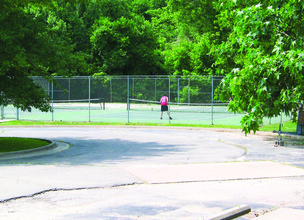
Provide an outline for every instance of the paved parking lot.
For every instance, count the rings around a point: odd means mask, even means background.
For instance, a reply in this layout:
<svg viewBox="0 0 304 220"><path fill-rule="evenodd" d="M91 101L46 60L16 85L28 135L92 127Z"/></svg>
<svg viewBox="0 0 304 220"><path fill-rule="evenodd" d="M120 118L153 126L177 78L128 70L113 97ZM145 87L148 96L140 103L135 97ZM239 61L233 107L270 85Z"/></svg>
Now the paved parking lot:
<svg viewBox="0 0 304 220"><path fill-rule="evenodd" d="M0 136L10 136L44 138L54 141L59 145L70 146L47 154L16 159L1 160L0 180L0 218L7 219L198 219L206 219L212 215L241 204L247 204L254 212L239 219L251 219L259 215L260 218L279 219L276 213L281 217L292 214L292 219L304 219L304 149L288 143L286 147L274 147L275 133L261 133L245 136L238 130L222 130L151 127L106 127L0 127Z"/></svg>

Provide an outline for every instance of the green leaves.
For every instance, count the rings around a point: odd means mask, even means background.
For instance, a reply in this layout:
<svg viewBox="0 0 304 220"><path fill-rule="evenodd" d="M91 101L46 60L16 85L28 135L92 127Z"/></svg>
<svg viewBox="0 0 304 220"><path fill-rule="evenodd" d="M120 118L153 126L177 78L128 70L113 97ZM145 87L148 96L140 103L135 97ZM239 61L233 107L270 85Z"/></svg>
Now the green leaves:
<svg viewBox="0 0 304 220"><path fill-rule="evenodd" d="M242 121L245 133L256 131L262 122L261 118L276 116L283 112L287 114L295 112L304 99L304 34L303 5L302 1L264 0L216 1L142 0L131 1L127 0L70 0L66 1L24 0L1 0L0 15L0 78L0 90L3 94L0 103L7 103L7 99L13 99L16 105L29 110L31 106L40 106L44 111L48 109L43 100L48 99L29 81L25 81L25 85L18 90L9 90L6 86L18 86L12 83L16 77L24 80L27 76L40 75L50 79L52 75L79 75L99 73L106 75L154 75L163 74L186 75L204 75L211 74L226 75L216 96L224 101L230 100L229 110L233 112L245 112L246 114ZM199 85L195 85L194 92L199 91ZM27 91L32 87L35 92Z"/></svg>
<svg viewBox="0 0 304 220"><path fill-rule="evenodd" d="M220 97L224 100L233 95L233 102L229 105L229 109L234 112L239 111L247 112L242 121L243 126L245 133L258 130L258 127L262 122L261 118L277 116L283 113L289 114L299 107L299 103L303 102L303 45L304 34L299 31L302 26L303 20L301 15L302 11L302 5L298 2L272 1L263 2L263 4L254 4L254 1L242 1L229 5L225 11L222 7L218 21L222 28L230 28L231 32L227 40L221 44L220 48L214 46L212 53L216 58L216 63L217 67L226 73L225 79L221 89L223 93ZM302 19L302 23L298 21Z"/></svg>
<svg viewBox="0 0 304 220"><path fill-rule="evenodd" d="M43 1L31 1L37 6L28 5L28 1L12 1L2 0L6 13L1 12L0 21L0 64L0 90L1 96L0 101L0 105L7 105L9 101L15 106L25 110L31 111L32 106L43 111L48 111L52 109L48 103L49 98L42 88L36 85L29 77L37 75L42 76L50 80L52 75L58 74L63 75L75 74L75 69L80 69L84 66L84 56L80 53L73 54L73 47L64 38L60 38L57 32L63 29L53 29L47 22L47 14L42 7L37 7L43 5L49 5Z"/></svg>
<svg viewBox="0 0 304 220"><path fill-rule="evenodd" d="M159 58L156 50L158 47L156 38L153 32L153 28L149 22L144 20L144 18L138 16L133 19L129 19L122 17L114 22L107 18L101 18L93 27L93 33L91 39L94 59L97 65L101 66L101 71L111 75L120 75L149 74L153 75L159 73L160 67L158 63Z"/></svg>

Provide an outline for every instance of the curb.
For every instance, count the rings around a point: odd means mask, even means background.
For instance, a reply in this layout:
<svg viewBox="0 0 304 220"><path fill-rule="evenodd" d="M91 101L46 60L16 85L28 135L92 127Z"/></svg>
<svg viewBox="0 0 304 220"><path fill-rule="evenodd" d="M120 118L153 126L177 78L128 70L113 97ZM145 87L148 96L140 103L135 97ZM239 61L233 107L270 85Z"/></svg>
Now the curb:
<svg viewBox="0 0 304 220"><path fill-rule="evenodd" d="M64 150L69 148L70 147L68 144L56 142L44 139L34 138L36 139L48 142L51 144L42 147L31 149L19 151L10 152L4 153L0 153L0 160L3 160L21 158L30 157L43 155L52 153Z"/></svg>
<svg viewBox="0 0 304 220"><path fill-rule="evenodd" d="M228 220L237 218L242 216L250 212L251 210L249 206L245 205L242 205L226 210L206 219L207 220Z"/></svg>

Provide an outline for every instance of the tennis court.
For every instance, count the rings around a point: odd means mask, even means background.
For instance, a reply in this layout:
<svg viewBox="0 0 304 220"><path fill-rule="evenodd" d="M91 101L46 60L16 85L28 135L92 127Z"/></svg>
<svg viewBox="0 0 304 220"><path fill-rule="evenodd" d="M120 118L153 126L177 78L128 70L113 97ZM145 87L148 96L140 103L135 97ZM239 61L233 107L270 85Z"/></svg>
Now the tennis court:
<svg viewBox="0 0 304 220"><path fill-rule="evenodd" d="M53 112L45 113L35 109L30 112L24 112L15 108L11 105L5 106L1 106L1 119L48 121L91 122L128 123L179 124L206 125L234 125L239 126L243 113L234 114L227 111L227 107L228 103L223 103L219 102L214 99L216 89L221 83L222 77L207 76L114 76L108 76L104 77L75 77L69 78L57 77L53 78L56 83L47 81L41 77L33 77L34 81L43 88L48 95L52 98L51 104ZM160 121L160 108L159 99L164 93L168 94L170 115L174 119L169 121L168 117L165 113ZM264 124L278 123L281 121L287 121L291 118L284 116L270 119L264 118Z"/></svg>
<svg viewBox="0 0 304 220"><path fill-rule="evenodd" d="M227 104L223 103L211 105L205 104L189 104L185 103L181 104L174 103L170 105L170 116L174 119L170 121L166 113L163 114L163 120L160 119L160 105L156 102L144 100L134 100L130 99L129 109L127 103L106 103L99 99L95 99L93 100L79 100L61 101L52 103L53 108L53 112L45 113L33 108L32 112L25 112L18 110L12 106L8 106L4 108L3 113L5 119L33 120L36 121L61 121L82 122L137 123L178 124L207 125L241 125L240 122L243 114L239 113L235 114L227 111ZM279 117L270 119L266 118L264 120L264 124L278 123L281 121L287 121L291 118L282 115L282 119Z"/></svg>
<svg viewBox="0 0 304 220"><path fill-rule="evenodd" d="M23 120L56 121L65 121L82 122L86 121L97 122L145 123L156 123L165 124L169 123L176 124L215 124L240 125L240 120L243 114L238 114L228 113L226 105L207 105L174 103L170 105L170 114L173 119L169 121L169 119L165 112L163 116L163 120L160 119L160 107L159 103L145 100L140 100L130 99L129 109L127 103L106 103L102 101L102 99L84 100L56 101L52 102L53 112L45 113L35 109L30 112L23 112L11 106L6 107L4 111L5 115L9 118Z"/></svg>

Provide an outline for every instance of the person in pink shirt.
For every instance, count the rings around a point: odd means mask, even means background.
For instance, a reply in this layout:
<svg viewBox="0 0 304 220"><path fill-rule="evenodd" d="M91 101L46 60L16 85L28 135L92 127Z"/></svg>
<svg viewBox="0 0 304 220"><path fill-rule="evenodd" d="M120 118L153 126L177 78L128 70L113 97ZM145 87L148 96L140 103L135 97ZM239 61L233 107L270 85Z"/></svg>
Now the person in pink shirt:
<svg viewBox="0 0 304 220"><path fill-rule="evenodd" d="M161 108L161 115L160 119L162 119L163 112L166 111L167 111L167 113L170 119L172 119L169 114L168 107L168 97L166 96L166 92L163 96L163 98L162 96L160 100Z"/></svg>

